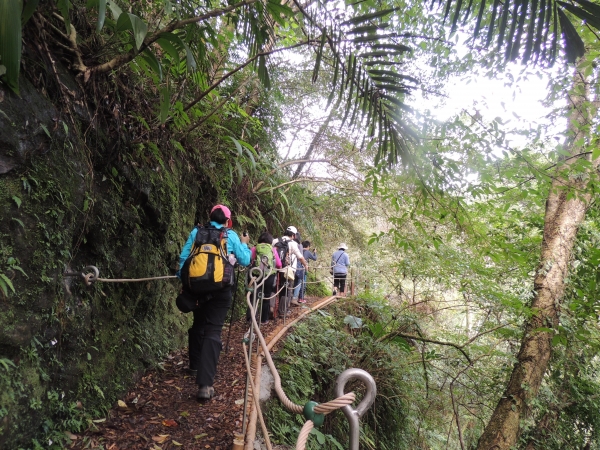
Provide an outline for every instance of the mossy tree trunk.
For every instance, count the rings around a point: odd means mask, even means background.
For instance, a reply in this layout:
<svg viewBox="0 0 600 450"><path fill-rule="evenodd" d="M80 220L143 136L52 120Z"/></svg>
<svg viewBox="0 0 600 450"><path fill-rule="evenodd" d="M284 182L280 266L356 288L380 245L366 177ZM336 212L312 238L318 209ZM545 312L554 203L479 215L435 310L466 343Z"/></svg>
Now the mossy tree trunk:
<svg viewBox="0 0 600 450"><path fill-rule="evenodd" d="M534 279L534 298L531 306L532 315L526 322L520 349L509 382L492 415L478 443L477 450L508 450L516 444L519 436L521 420L528 415L530 401L537 396L552 353L552 341L555 329L558 325L560 308L573 247L579 227L583 221L591 196L588 190L590 179L595 177L597 161L587 165L587 173L582 171L580 162L583 158L592 161L584 143L589 141L590 131L591 104L589 100L589 81L584 75L583 63L575 71L572 88L568 95L570 110L568 125L569 136L565 148L571 155L562 159L557 166L546 203L541 257Z"/></svg>

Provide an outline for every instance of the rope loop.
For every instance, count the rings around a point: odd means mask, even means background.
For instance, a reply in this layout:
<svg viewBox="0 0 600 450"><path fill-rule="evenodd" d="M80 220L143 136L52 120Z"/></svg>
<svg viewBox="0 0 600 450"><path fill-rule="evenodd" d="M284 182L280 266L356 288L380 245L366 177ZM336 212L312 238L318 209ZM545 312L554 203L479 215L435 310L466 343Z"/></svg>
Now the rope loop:
<svg viewBox="0 0 600 450"><path fill-rule="evenodd" d="M93 265L89 265L84 268L84 270L88 270L88 269L92 271L92 273L88 273L83 275L84 281L87 286L90 286L98 280L99 274L99 269Z"/></svg>
<svg viewBox="0 0 600 450"><path fill-rule="evenodd" d="M317 404L314 408L315 413L320 414L328 414L347 405L351 405L355 400L356 396L354 392L349 392L337 398L322 404Z"/></svg>

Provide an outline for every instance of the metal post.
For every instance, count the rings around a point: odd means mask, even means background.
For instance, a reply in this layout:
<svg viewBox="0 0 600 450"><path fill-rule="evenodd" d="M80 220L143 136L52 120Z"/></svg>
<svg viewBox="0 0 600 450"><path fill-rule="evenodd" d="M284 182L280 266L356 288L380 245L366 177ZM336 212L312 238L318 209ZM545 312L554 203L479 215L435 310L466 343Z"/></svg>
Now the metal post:
<svg viewBox="0 0 600 450"><path fill-rule="evenodd" d="M283 326L285 327L287 317L288 309L288 302L287 304L288 297L289 281L285 275L284 273L284 278L285 288L284 293L285 291L285 295L283 299L284 303L284 306L283 311L284 309L283 318Z"/></svg>
<svg viewBox="0 0 600 450"><path fill-rule="evenodd" d="M235 305L237 297L238 297L239 281L241 273L240 271L235 271L235 275L236 279L235 284L235 290L233 295L233 299L231 308L230 317L229 329L227 338L226 347L226 353L230 352L229 351L229 346L230 338L234 315L235 309Z"/></svg>
<svg viewBox="0 0 600 450"><path fill-rule="evenodd" d="M349 422L350 428L350 450L359 450L359 437L360 425L359 420L373 403L376 395L376 384L372 376L367 372L361 369L356 368L352 368L346 370L339 375L336 381L335 395L341 397L344 393L344 388L348 381L355 379L362 381L366 386L366 393L363 399L356 409L352 409L350 405L344 405L341 409Z"/></svg>

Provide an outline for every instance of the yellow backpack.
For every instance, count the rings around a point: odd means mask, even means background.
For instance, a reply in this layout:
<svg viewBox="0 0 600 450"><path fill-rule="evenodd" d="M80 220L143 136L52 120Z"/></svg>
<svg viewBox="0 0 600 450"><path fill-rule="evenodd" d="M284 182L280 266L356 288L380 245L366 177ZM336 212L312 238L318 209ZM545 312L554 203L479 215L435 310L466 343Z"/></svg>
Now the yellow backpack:
<svg viewBox="0 0 600 450"><path fill-rule="evenodd" d="M219 290L234 284L234 273L233 266L229 261L227 250L227 228L224 227L220 229L207 225L197 227L196 237L189 256L184 263L181 272L181 278L184 290L194 294L200 294Z"/></svg>

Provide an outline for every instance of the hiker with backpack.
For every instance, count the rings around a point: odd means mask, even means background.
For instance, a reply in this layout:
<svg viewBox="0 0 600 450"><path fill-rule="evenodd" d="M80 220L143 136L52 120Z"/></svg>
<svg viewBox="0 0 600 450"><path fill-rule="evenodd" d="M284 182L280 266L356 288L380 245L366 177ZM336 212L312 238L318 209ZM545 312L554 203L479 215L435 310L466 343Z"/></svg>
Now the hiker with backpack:
<svg viewBox="0 0 600 450"><path fill-rule="evenodd" d="M249 236L245 235L241 237L232 230L231 210L223 205L216 205L211 210L209 223L203 226L197 226L191 232L182 250L180 257L180 268L177 274L182 279L182 291L177 300L177 305L183 313L192 311L194 318L192 326L188 331L189 343L189 372L195 374L198 387L196 398L200 400L208 400L215 395L213 384L219 357L222 348L221 333L227 313L232 303L232 293L235 277L234 266L236 262L244 267L250 264L251 252L248 246Z"/></svg>
<svg viewBox="0 0 600 450"><path fill-rule="evenodd" d="M338 248L338 250L333 253L331 261L330 272L333 276L334 282L333 295L345 295L346 279L348 271L348 267L350 267L350 262L349 255L345 251L347 247L346 243L341 243Z"/></svg>
<svg viewBox="0 0 600 450"><path fill-rule="evenodd" d="M302 304L306 303L305 297L307 272L301 264L297 263L294 294L292 302L292 305L295 299L298 304ZM300 245L300 249L307 263L311 260L317 261L316 254L309 250L310 246L310 241L303 241ZM297 239L301 238L299 232L297 235Z"/></svg>
<svg viewBox="0 0 600 450"><path fill-rule="evenodd" d="M304 267L298 258L296 261L295 270L294 286L292 299L291 304L297 306L301 303L306 303L303 301L301 302L299 296L303 278L304 276ZM301 241L301 236L299 232L297 232L293 240L298 245L298 249L300 253L304 256L303 247Z"/></svg>
<svg viewBox="0 0 600 450"><path fill-rule="evenodd" d="M305 297L306 287L307 270L301 269L296 272L301 272L301 285L300 290L298 296L298 303L306 303ZM311 243L307 240L302 242L303 250L303 256L308 263L310 260L317 261L317 254L316 249L312 252L310 251Z"/></svg>
<svg viewBox="0 0 600 450"><path fill-rule="evenodd" d="M285 286L281 291L279 295L279 302L278 311L281 316L285 316L288 312L293 294L296 261L300 261L303 266L307 269L307 263L302 254L299 250L298 245L294 240L297 230L295 226L289 226L285 231L283 236L273 241L273 244L280 258L283 268L279 276L279 287Z"/></svg>
<svg viewBox="0 0 600 450"><path fill-rule="evenodd" d="M259 283L264 279L264 283L258 288L262 290L262 295L263 301L260 316L260 320L262 324L268 323L271 309L276 303L275 298L271 298L275 290L277 270L282 268L282 264L278 254L272 244L274 239L272 235L265 231L259 236L257 245L251 249L251 265L262 269L262 278L257 282ZM248 307L246 315L247 319L250 320L250 310Z"/></svg>

